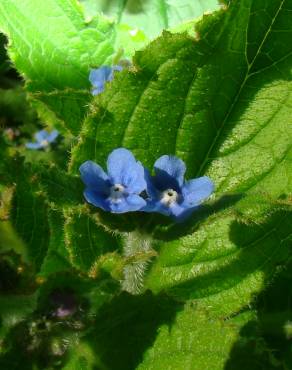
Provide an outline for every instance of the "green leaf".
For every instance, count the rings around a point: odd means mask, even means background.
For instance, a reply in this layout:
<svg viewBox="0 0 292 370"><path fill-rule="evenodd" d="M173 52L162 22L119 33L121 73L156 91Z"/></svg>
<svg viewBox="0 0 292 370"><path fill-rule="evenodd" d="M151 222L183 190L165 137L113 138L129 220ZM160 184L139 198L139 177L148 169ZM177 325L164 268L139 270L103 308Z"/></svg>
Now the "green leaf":
<svg viewBox="0 0 292 370"><path fill-rule="evenodd" d="M52 163L51 162L49 166L42 164L40 166L36 166L35 171L37 172L37 176L46 195L48 201L53 204L53 207L61 209L71 206L77 206L82 203L83 197L82 193L84 188L83 184L79 176L73 176L60 169L59 167Z"/></svg>
<svg viewBox="0 0 292 370"><path fill-rule="evenodd" d="M194 178L206 174L214 181L216 188L216 202L194 215L193 219L184 226L174 226L164 232L153 234L153 244L159 251L159 256L146 277L146 286L155 292L166 291L180 298L204 301L219 314L227 315L250 303L254 295L263 289L279 263L284 264L289 252L289 244L291 236L291 201L283 210L280 199L287 199L292 190L292 154L291 150L292 128L290 118L292 112L291 85L292 47L288 40L291 36L290 15L292 4L288 1L243 1L231 1L229 8L205 17L197 26L197 40L185 34L164 34L135 56L135 71L122 71L103 94L95 99L91 115L85 120L79 144L72 150L71 169L75 173L81 163L90 159L104 166L108 155L113 149L121 146L132 150L139 160L151 169L155 160L160 156L169 153L176 154L187 163L187 178ZM223 197L227 192L231 193L231 204ZM232 204L236 204L236 209L232 210ZM239 200L245 194L245 199Z"/></svg>
<svg viewBox="0 0 292 370"><path fill-rule="evenodd" d="M80 6L75 0L50 0L33 4L29 1L18 2L11 0L3 0L0 5L0 30L8 36L10 41L9 54L16 67L27 79L27 89L32 93L33 97L44 103L51 112L59 119L63 121L68 129L77 135L80 122L86 113L86 106L91 99L90 88L88 77L90 68L110 61L113 53L112 45L114 34L112 24L101 16L97 16L94 20L86 22Z"/></svg>
<svg viewBox="0 0 292 370"><path fill-rule="evenodd" d="M82 209L72 208L64 211L65 220L64 231L65 243L72 263L75 267L89 273L89 270L97 259L103 254L115 250L119 248L119 243L118 238L112 235L101 227L97 225L95 221L86 213Z"/></svg>
<svg viewBox="0 0 292 370"><path fill-rule="evenodd" d="M69 255L67 250L65 246L64 233L64 229L63 231L65 221L61 212L50 210L48 215L49 219L50 235L49 243L47 252L40 269L38 276L45 278L60 271L64 271L72 269L72 267L69 261Z"/></svg>
<svg viewBox="0 0 292 370"><path fill-rule="evenodd" d="M37 176L31 166L24 166L21 160L17 159L10 163L9 175L16 184L12 200L11 213L10 217L13 225L18 235L25 244L27 251L28 259L33 268L37 271L40 267L47 252L49 235L49 228L47 214L47 206L45 202L45 197L39 186Z"/></svg>
<svg viewBox="0 0 292 370"><path fill-rule="evenodd" d="M165 29L174 27L185 21L194 19L200 16L207 11L212 11L218 8L218 0L207 0L191 2L186 0L150 0L146 1L138 0L119 0L111 1L103 0L99 1L89 0L79 0L84 6L87 16L93 16L101 12L113 18L119 24L130 26L132 30L141 30L146 34L148 38L155 38Z"/></svg>
<svg viewBox="0 0 292 370"><path fill-rule="evenodd" d="M276 212L267 219L265 223L257 224L253 223L247 224L237 218L231 210L218 212L201 223L198 228L195 224L192 231L183 236L176 238L167 237L168 240L157 242L160 247L159 258L155 261L146 278L145 287L157 292L164 290L180 298L198 300L206 305L219 315L227 315L238 310L253 300L255 294L260 292L271 278L277 266L285 263L290 253L291 237L291 225L292 216L291 212L285 210Z"/></svg>

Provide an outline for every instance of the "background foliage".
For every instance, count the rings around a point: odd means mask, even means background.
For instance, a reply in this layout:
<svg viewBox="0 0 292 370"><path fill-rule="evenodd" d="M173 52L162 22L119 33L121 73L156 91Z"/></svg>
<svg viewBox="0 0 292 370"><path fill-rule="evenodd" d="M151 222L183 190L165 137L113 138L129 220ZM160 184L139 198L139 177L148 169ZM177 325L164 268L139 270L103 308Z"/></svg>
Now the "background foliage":
<svg viewBox="0 0 292 370"><path fill-rule="evenodd" d="M220 4L212 0L179 1L73 0L48 0L41 2L2 0L0 4L0 120L1 127L0 154L3 159L0 164L0 368L6 369L165 370L292 369L291 334L291 226L292 154L291 95L292 47L291 0L231 0ZM138 159L150 168L159 156L168 153L175 154L186 162L188 179L207 174L215 183L216 191L213 197L185 224L174 224L166 218L144 214L111 215L85 204L82 194L83 186L78 173L79 165L90 158L103 166L110 151L122 146L132 150ZM91 68L118 63L127 58L132 64L118 74L101 95L92 97L88 77ZM60 130L58 142L47 151L30 151L24 148L35 132L44 126ZM58 316L59 309L69 309L66 317Z"/></svg>

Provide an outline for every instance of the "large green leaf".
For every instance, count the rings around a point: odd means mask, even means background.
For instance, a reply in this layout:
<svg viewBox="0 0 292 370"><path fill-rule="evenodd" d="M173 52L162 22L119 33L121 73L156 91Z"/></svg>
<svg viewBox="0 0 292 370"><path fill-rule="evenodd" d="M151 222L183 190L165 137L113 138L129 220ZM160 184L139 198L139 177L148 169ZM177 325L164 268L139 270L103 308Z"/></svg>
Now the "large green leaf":
<svg viewBox="0 0 292 370"><path fill-rule="evenodd" d="M173 153L184 159L187 165L187 177L191 178L208 173L215 183L217 200L204 211L200 212L185 226L174 226L164 232L154 234L153 246L159 250L160 255L152 266L146 280L146 286L156 292L165 290L183 299L201 299L219 313L226 314L236 311L250 302L254 294L264 288L267 279L279 263L284 263L289 251L291 231L291 201L283 209L279 199L288 197L292 190L292 174L291 150L292 128L289 119L292 112L291 85L292 47L289 41L292 32L290 24L291 1L273 1L233 0L228 8L204 17L197 27L197 40L183 34L166 33L135 56L135 72L121 72L103 95L96 98L91 114L84 123L80 142L72 151L71 168L74 172L83 161L90 159L104 165L109 151L121 146L131 149L142 162L151 168L159 156L168 153ZM227 191L234 195L222 198ZM239 201L244 192L246 198Z"/></svg>
<svg viewBox="0 0 292 370"><path fill-rule="evenodd" d="M65 122L67 128L76 134L90 98L88 75L91 67L95 67L106 62L110 62L113 51L112 45L114 36L112 23L99 16L89 22L85 21L81 6L74 0L52 0L40 2L5 0L0 3L0 30L8 35L10 43L9 54L17 69L24 75L28 82L27 87L34 97L44 103L50 111L54 113L57 118Z"/></svg>

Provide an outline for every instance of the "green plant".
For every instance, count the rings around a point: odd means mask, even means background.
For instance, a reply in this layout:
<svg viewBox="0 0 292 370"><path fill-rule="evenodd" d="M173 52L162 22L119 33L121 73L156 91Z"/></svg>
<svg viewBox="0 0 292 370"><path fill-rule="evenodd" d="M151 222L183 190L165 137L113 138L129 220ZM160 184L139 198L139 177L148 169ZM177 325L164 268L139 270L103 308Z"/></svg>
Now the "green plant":
<svg viewBox="0 0 292 370"><path fill-rule="evenodd" d="M3 0L0 4L0 29L9 39L8 53L15 67L24 78L26 95L41 119L49 128L57 127L64 139L56 149L31 155L21 143L16 147L1 138L0 151L5 160L0 166L1 206L0 266L2 266L0 306L0 363L3 368L28 369L36 368L91 369L199 370L242 369L287 369L291 367L291 356L281 324L289 331L290 310L271 308L272 297L266 308L261 302L276 275L284 286L289 280L284 267L290 266L292 165L291 84L291 18L292 4L290 0L227 0L220 7L213 1L201 1L204 10L215 10L194 21L200 14L196 6L185 9L173 0L168 8L165 1L138 1L133 9L126 1L103 2L66 0L48 0L41 2ZM113 214L88 205L82 195L84 188L78 169L88 159L104 165L109 153L119 147L129 148L146 167L151 168L156 159L165 154L175 154L186 162L188 179L207 174L216 185L215 195L181 225L159 215L139 213ZM90 69L131 58L131 65L115 75L102 94L92 97L88 78ZM58 318L50 296L55 290L74 295L77 308L65 319ZM277 356L273 351L279 338L284 344L283 355ZM40 123L33 117L25 135L32 134ZM270 323L276 323L276 340L271 340ZM154 19L152 28L145 20L145 14ZM182 11L177 19L176 7ZM109 16L118 16L115 23Z"/></svg>

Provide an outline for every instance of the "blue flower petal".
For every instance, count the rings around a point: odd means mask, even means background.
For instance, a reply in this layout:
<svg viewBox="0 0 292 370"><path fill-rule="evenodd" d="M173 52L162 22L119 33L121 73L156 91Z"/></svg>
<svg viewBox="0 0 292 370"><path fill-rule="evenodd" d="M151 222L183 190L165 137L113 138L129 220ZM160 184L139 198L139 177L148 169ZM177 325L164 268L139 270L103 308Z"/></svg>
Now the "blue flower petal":
<svg viewBox="0 0 292 370"><path fill-rule="evenodd" d="M147 201L146 199L146 204L141 210L141 211L148 212L152 212L159 213L164 215L169 216L171 215L171 211L169 207L167 207L161 203L158 199L148 199Z"/></svg>
<svg viewBox="0 0 292 370"><path fill-rule="evenodd" d="M97 95L103 92L105 88L105 83L109 81L112 81L114 77L114 71L120 71L124 68L123 67L118 65L112 66L114 67L105 66L99 67L101 68L91 70L89 75L89 79L91 83L94 87L92 91L92 95Z"/></svg>
<svg viewBox="0 0 292 370"><path fill-rule="evenodd" d="M122 71L123 69L124 68L120 65L115 65L111 68L115 71Z"/></svg>
<svg viewBox="0 0 292 370"><path fill-rule="evenodd" d="M47 140L48 136L49 135L47 131L43 129L44 130L41 130L36 133L35 134L35 139L39 142L44 141L42 140Z"/></svg>
<svg viewBox="0 0 292 370"><path fill-rule="evenodd" d="M103 195L108 196L110 187L111 185L109 181L109 179L107 175L101 167L92 161L86 161L80 166L79 170L81 174L81 177L86 186L91 189L94 190L100 194L105 194Z"/></svg>
<svg viewBox="0 0 292 370"><path fill-rule="evenodd" d="M154 200L159 198L160 193L155 187L153 183L153 182L152 178L148 169L144 167L144 176L146 183L146 191L150 199ZM153 201L152 202L153 204Z"/></svg>
<svg viewBox="0 0 292 370"><path fill-rule="evenodd" d="M108 81L112 74L112 68L108 66L103 66L97 69L92 69L90 72L89 76L89 80L93 86L100 87L107 81Z"/></svg>
<svg viewBox="0 0 292 370"><path fill-rule="evenodd" d="M145 206L146 202L144 199L137 195L133 194L132 194L128 196L119 200L119 202L109 202L109 207L113 213L122 213L140 210L141 208Z"/></svg>
<svg viewBox="0 0 292 370"><path fill-rule="evenodd" d="M124 148L118 148L111 153L108 158L107 163L108 174L112 183L124 185L129 193L139 193L146 189L146 182L144 178L144 168L139 161L138 163L130 151Z"/></svg>
<svg viewBox="0 0 292 370"><path fill-rule="evenodd" d="M104 91L104 85L103 85L99 87L95 87L92 91L92 95L96 96L97 95L98 95Z"/></svg>
<svg viewBox="0 0 292 370"><path fill-rule="evenodd" d="M169 207L170 213L171 215L178 219L179 219L186 210L186 209L179 204L178 203L174 203Z"/></svg>
<svg viewBox="0 0 292 370"><path fill-rule="evenodd" d="M176 222L182 222L186 220L198 207L198 206L190 208L184 208L182 204L178 205L175 205L175 207L171 207L171 210L173 218Z"/></svg>
<svg viewBox="0 0 292 370"><path fill-rule="evenodd" d="M125 198L122 198L118 201L120 202L113 202L109 200L108 205L109 208L112 213L123 213L128 212L128 206L126 201Z"/></svg>
<svg viewBox="0 0 292 370"><path fill-rule="evenodd" d="M146 204L141 210L141 211L148 212L155 212L157 207L157 201L152 199L148 199L146 200Z"/></svg>
<svg viewBox="0 0 292 370"><path fill-rule="evenodd" d="M182 189L182 194L184 199L182 205L183 206L187 208L191 208L198 205L205 199L210 196L210 195L214 190L214 185L210 178L206 176L191 180L185 183Z"/></svg>
<svg viewBox="0 0 292 370"><path fill-rule="evenodd" d="M154 165L155 176L153 180L154 180L155 186L160 190L164 190L168 188L171 188L179 191L182 184L183 186L184 176L186 169L185 163L180 159L174 156L168 155L164 155L157 160Z"/></svg>
<svg viewBox="0 0 292 370"><path fill-rule="evenodd" d="M53 130L52 132L48 134L47 139L48 142L51 143L55 141L59 134L60 133L56 130Z"/></svg>
<svg viewBox="0 0 292 370"><path fill-rule="evenodd" d="M104 196L89 188L86 188L83 194L87 202L93 205L106 211L110 211L110 210L109 206L104 197Z"/></svg>
<svg viewBox="0 0 292 370"><path fill-rule="evenodd" d="M43 148L43 146L38 142L34 143L30 142L25 144L26 148L35 150Z"/></svg>
<svg viewBox="0 0 292 370"><path fill-rule="evenodd" d="M141 209L146 205L146 201L141 197L135 194L132 194L127 197L126 196L126 201L128 205L128 210L131 211L136 211Z"/></svg>
<svg viewBox="0 0 292 370"><path fill-rule="evenodd" d="M114 65L112 68L111 73L108 78L108 81L112 81L114 77L115 71L122 71L123 67L118 65Z"/></svg>

